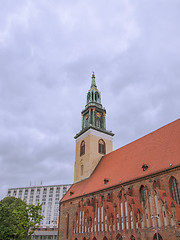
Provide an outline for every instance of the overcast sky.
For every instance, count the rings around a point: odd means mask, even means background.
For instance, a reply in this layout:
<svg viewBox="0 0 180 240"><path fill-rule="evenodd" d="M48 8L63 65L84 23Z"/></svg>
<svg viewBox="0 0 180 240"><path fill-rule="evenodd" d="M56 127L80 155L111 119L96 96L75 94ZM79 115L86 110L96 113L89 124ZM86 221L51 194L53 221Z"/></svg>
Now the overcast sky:
<svg viewBox="0 0 180 240"><path fill-rule="evenodd" d="M0 0L0 157L0 199L4 197L9 187L22 187L31 185L40 185L42 180L43 185L73 183L73 172L75 156L75 144L74 137L81 129L81 110L85 107L87 91L90 89L92 71L95 72L97 85L102 94L102 103L107 111L107 129L114 131L114 150L166 124L179 118L180 96L180 0L86 0Z"/></svg>

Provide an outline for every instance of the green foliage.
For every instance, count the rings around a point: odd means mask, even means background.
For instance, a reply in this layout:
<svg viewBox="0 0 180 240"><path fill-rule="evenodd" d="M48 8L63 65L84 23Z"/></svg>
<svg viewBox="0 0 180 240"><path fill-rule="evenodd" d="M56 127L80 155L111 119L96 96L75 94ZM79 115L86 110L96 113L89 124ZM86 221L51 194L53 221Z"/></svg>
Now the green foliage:
<svg viewBox="0 0 180 240"><path fill-rule="evenodd" d="M37 229L38 225L43 218L40 214L41 212L41 206L39 203L36 207L32 204L28 205L23 201L20 199L12 197L7 197L0 201L0 240L7 240L18 239L16 240L30 239L30 237L34 232Z"/></svg>

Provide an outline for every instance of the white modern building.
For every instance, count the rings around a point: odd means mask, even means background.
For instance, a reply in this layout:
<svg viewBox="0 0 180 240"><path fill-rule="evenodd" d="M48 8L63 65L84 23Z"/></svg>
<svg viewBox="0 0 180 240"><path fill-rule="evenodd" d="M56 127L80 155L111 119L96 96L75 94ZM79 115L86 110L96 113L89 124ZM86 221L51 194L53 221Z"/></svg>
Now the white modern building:
<svg viewBox="0 0 180 240"><path fill-rule="evenodd" d="M27 202L27 204L32 204L37 205L38 203L42 204L42 214L44 217L38 230L35 235L33 239L56 239L57 237L58 218L59 202L71 185L69 184L64 184L66 185L62 185L40 186L34 186L18 188L12 188L8 189L7 196L11 196L22 199L23 200Z"/></svg>

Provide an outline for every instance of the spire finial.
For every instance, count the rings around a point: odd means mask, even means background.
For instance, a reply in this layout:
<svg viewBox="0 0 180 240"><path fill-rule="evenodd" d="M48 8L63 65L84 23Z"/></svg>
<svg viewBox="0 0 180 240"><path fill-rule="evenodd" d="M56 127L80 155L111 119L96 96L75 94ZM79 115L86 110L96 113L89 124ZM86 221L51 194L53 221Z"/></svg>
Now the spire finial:
<svg viewBox="0 0 180 240"><path fill-rule="evenodd" d="M92 76L92 78L91 89L93 86L97 88L95 80L95 75L93 71Z"/></svg>

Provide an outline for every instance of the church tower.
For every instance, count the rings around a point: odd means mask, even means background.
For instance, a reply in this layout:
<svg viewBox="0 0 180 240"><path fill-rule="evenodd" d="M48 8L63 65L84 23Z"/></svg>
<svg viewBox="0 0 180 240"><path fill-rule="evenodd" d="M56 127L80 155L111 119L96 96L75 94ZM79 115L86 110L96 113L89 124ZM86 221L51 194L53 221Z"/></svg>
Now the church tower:
<svg viewBox="0 0 180 240"><path fill-rule="evenodd" d="M105 108L101 105L101 94L98 90L96 85L94 72L92 75L92 80L91 87L87 94L87 102L83 111L82 109L82 130L75 136L76 142L76 155L74 171L74 182L76 182L86 178L90 176L93 171L102 157L106 154L112 151L112 143L114 134L110 131L106 131L106 112Z"/></svg>

